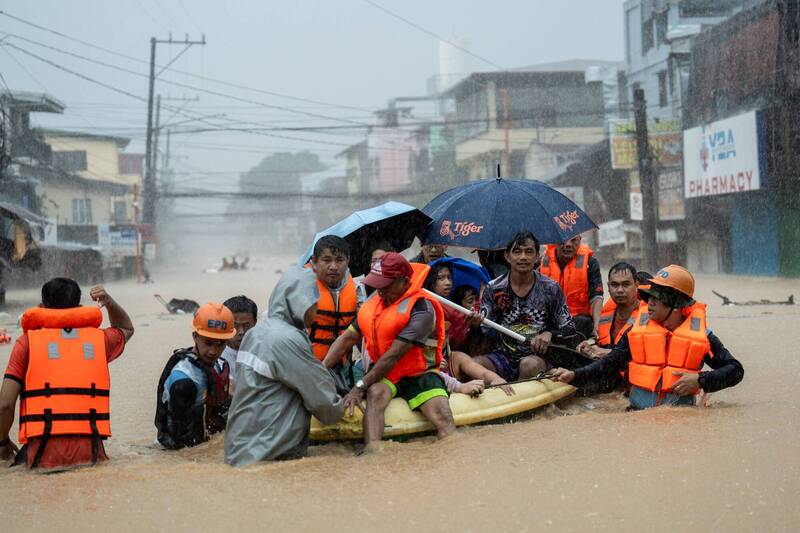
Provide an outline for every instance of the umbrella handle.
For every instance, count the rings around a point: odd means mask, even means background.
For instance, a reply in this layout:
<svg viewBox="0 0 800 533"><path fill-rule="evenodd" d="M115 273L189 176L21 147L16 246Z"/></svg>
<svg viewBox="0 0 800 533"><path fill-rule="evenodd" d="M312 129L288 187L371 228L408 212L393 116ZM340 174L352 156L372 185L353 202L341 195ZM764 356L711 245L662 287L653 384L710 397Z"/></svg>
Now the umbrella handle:
<svg viewBox="0 0 800 533"><path fill-rule="evenodd" d="M482 325L483 324L520 342L525 342L526 338L522 335L496 323L484 317ZM445 298L426 289L422 289L426 294L434 298L441 303L466 315L472 314L473 312Z"/></svg>

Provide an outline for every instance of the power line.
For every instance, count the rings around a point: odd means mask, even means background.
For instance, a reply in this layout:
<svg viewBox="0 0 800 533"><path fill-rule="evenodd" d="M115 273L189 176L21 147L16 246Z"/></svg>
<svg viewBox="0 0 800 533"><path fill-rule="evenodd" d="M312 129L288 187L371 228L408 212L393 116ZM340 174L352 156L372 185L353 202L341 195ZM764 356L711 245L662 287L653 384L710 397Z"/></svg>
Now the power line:
<svg viewBox="0 0 800 533"><path fill-rule="evenodd" d="M148 18L149 18L158 25L162 27L166 31L170 31L160 20L153 16L151 12L142 4L140 0L135 0L139 7L141 11L146 14Z"/></svg>
<svg viewBox="0 0 800 533"><path fill-rule="evenodd" d="M172 72L197 79L231 87L286 99L321 105L326 107L339 108L360 111L369 111L369 109L355 106L325 102L266 90L247 86L179 70L172 68ZM150 65L145 60L103 47L86 41L40 25L13 15L5 11L0 10L0 15L4 15L21 23L35 28L101 51L139 63ZM155 65L160 68L162 65Z"/></svg>
<svg viewBox="0 0 800 533"><path fill-rule="evenodd" d="M170 80L161 80L162 83L201 92L220 97L264 107L270 109L280 110L320 119L336 121L358 125L367 126L365 123L301 110L269 104L220 92ZM14 34L8 34L7 37L11 37L66 55L94 64L140 77L147 78L147 74L139 72L116 65L64 50L33 40ZM21 51L25 50L7 42L3 44L13 46Z"/></svg>
<svg viewBox="0 0 800 533"><path fill-rule="evenodd" d="M371 0L363 0L368 4L409 25L424 33L466 53L471 56L492 66L499 70L505 70L504 68L488 59L477 54L449 40L445 39L432 31L425 28L393 12L381 5Z"/></svg>

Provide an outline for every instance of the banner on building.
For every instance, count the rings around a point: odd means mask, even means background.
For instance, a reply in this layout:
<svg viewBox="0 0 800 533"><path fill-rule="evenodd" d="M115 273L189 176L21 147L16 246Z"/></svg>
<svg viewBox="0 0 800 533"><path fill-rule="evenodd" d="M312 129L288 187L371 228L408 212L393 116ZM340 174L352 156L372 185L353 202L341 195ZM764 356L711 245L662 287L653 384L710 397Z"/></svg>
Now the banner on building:
<svg viewBox="0 0 800 533"><path fill-rule="evenodd" d="M136 230L135 226L115 226L109 229L109 234L110 248L111 252L118 255L131 256L136 256L137 244Z"/></svg>
<svg viewBox="0 0 800 533"><path fill-rule="evenodd" d="M643 200L639 175L638 171L631 171L629 174L629 219L632 221L643 221Z"/></svg>
<svg viewBox="0 0 800 533"><path fill-rule="evenodd" d="M661 121L648 124L648 136L651 152L658 163L663 166L678 166L682 164L681 128L679 123L675 121ZM638 169L638 159L634 121L609 121L609 133L612 168L624 170Z"/></svg>
<svg viewBox="0 0 800 533"><path fill-rule="evenodd" d="M685 217L685 213L683 191L683 176L680 168L660 170L658 177L658 220L683 220Z"/></svg>
<svg viewBox="0 0 800 533"><path fill-rule="evenodd" d="M684 147L684 198L692 198L757 190L763 187L766 176L766 153L763 116L760 112L753 111L684 131L683 135Z"/></svg>

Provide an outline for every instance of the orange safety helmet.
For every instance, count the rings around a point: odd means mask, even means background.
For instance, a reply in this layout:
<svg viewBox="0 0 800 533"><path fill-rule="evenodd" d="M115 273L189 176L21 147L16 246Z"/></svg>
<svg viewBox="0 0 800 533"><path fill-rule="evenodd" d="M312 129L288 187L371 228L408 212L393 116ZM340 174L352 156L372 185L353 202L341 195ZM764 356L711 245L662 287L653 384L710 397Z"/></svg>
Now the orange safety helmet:
<svg viewBox="0 0 800 533"><path fill-rule="evenodd" d="M677 308L691 306L694 302L693 298L695 286L695 281L693 276L688 270L681 266L673 264L663 268L656 273L649 281L650 286L640 286L639 291L641 300L647 301L649 296L655 297Z"/></svg>
<svg viewBox="0 0 800 533"><path fill-rule="evenodd" d="M200 307L195 313L193 321L193 331L204 337L225 340L233 338L236 334L233 314L227 307L220 303L213 302L209 302Z"/></svg>

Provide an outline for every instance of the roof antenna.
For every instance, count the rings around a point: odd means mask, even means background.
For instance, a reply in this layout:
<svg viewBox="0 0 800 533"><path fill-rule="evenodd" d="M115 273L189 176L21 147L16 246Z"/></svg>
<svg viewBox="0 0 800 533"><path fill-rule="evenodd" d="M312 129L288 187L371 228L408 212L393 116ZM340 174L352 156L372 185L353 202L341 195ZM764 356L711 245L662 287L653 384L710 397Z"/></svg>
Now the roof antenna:
<svg viewBox="0 0 800 533"><path fill-rule="evenodd" d="M499 162L498 161L496 168L497 170L496 175L496 179L501 179L501 166Z"/></svg>

